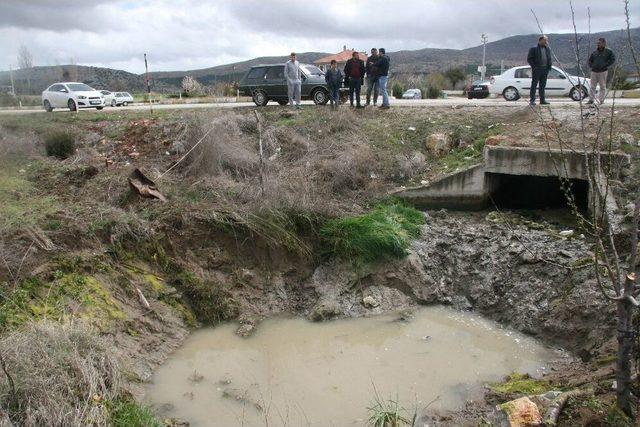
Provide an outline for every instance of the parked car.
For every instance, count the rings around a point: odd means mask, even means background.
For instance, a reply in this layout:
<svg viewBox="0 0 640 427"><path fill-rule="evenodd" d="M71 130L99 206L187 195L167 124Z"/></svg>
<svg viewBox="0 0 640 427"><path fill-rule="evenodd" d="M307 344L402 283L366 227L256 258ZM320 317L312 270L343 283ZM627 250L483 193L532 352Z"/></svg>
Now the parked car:
<svg viewBox="0 0 640 427"><path fill-rule="evenodd" d="M113 102L115 95L114 93L107 90L100 90L100 92L103 96L105 101L105 106L108 105L114 106L113 103Z"/></svg>
<svg viewBox="0 0 640 427"><path fill-rule="evenodd" d="M466 94L468 99L478 98L479 99L483 99L489 97L491 84L489 81L475 80L465 88Z"/></svg>
<svg viewBox="0 0 640 427"><path fill-rule="evenodd" d="M99 110L103 109L105 104L102 93L83 83L71 82L62 82L53 84L42 92L42 99L43 105L46 111L50 112L55 108L68 108L72 111L82 108L95 108Z"/></svg>
<svg viewBox="0 0 640 427"><path fill-rule="evenodd" d="M531 85L531 67L527 66L518 66L507 70L499 76L492 77L490 81L491 83L490 92L497 95L501 95L508 101L516 101L522 96L528 96ZM573 101L578 101L588 96L590 84L590 80L586 78L568 75L560 69L553 66L548 75L546 90L547 96L569 96Z"/></svg>
<svg viewBox="0 0 640 427"><path fill-rule="evenodd" d="M408 89L403 93L402 98L403 99L422 99L422 94L420 89Z"/></svg>
<svg viewBox="0 0 640 427"><path fill-rule="evenodd" d="M115 107L116 106L126 106L134 101L133 97L130 93L126 92L116 92L115 91L113 100L111 102L111 106Z"/></svg>
<svg viewBox="0 0 640 427"><path fill-rule="evenodd" d="M244 96L251 96L254 102L258 106L264 106L271 100L275 101L281 105L286 105L288 102L288 92L286 80L284 74L284 64L276 64L274 65L261 65L253 66L243 77L240 81L238 89L240 94ZM302 74L301 99L306 100L312 99L316 105L323 105L327 103L329 99L329 92L325 81L324 72L314 65L306 64L301 64ZM344 87L341 92L345 91Z"/></svg>

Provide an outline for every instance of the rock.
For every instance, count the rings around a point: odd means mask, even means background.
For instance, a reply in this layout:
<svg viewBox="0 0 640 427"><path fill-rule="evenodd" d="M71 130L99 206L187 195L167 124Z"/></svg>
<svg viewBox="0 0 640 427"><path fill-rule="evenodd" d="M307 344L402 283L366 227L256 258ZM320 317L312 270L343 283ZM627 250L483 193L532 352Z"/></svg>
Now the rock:
<svg viewBox="0 0 640 427"><path fill-rule="evenodd" d="M536 404L527 397L523 397L498 405L496 408L492 425L496 426L515 427L525 427L538 426L542 425L542 417Z"/></svg>
<svg viewBox="0 0 640 427"><path fill-rule="evenodd" d="M447 134L440 133L430 134L425 143L428 152L437 157L447 154L452 148L451 141Z"/></svg>
<svg viewBox="0 0 640 427"><path fill-rule="evenodd" d="M362 301L363 305L368 308L374 308L379 306L380 304L374 297L369 295L369 296L364 297Z"/></svg>
<svg viewBox="0 0 640 427"><path fill-rule="evenodd" d="M494 135L487 137L485 140L485 145L491 146L512 145L513 141L510 137L503 135Z"/></svg>
<svg viewBox="0 0 640 427"><path fill-rule="evenodd" d="M341 314L340 308L335 305L328 303L318 303L312 310L309 316L310 320L315 321L322 321L331 319Z"/></svg>
<svg viewBox="0 0 640 427"><path fill-rule="evenodd" d="M559 232L559 235L566 238L571 237L574 235L574 230L563 230Z"/></svg>

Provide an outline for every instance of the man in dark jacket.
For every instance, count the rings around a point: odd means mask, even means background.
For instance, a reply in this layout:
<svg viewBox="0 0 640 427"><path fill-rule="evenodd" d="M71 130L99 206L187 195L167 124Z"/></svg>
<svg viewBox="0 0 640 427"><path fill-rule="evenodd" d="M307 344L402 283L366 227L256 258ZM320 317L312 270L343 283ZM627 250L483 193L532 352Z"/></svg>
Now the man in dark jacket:
<svg viewBox="0 0 640 427"><path fill-rule="evenodd" d="M551 49L547 46L548 40L546 36L541 36L538 41L538 45L529 49L527 60L528 64L531 66L532 74L532 80L530 90L530 105L535 105L536 93L536 89L539 84L539 90L540 104L549 104L545 99L545 86L546 88L547 77L552 65Z"/></svg>
<svg viewBox="0 0 640 427"><path fill-rule="evenodd" d="M360 99L360 93L362 84L365 74L365 64L358 56L358 52L354 51L352 55L352 58L347 61L344 70L345 78L348 79L349 91L350 105L354 107L354 92L355 94L357 108L363 108Z"/></svg>
<svg viewBox="0 0 640 427"><path fill-rule="evenodd" d="M389 98L387 88L388 75L390 64L390 60L388 56L386 56L386 51L384 48L380 48L378 52L379 52L379 59L377 63L377 70L378 86L383 98L382 105L378 108L385 109L389 109Z"/></svg>
<svg viewBox="0 0 640 427"><path fill-rule="evenodd" d="M330 68L325 74L325 80L327 84L329 90L330 96L330 104L332 109L338 108L339 102L339 90L342 85L343 80L344 76L341 70L337 69L337 62L335 59L330 61Z"/></svg>
<svg viewBox="0 0 640 427"><path fill-rule="evenodd" d="M369 106L370 104L372 92L373 92L373 105L376 106L378 97L378 85L377 66L377 62L379 58L378 54L378 50L375 48L371 48L371 55L367 59L365 68L366 70L366 81L367 85L366 94L366 106Z"/></svg>
<svg viewBox="0 0 640 427"><path fill-rule="evenodd" d="M606 40L603 38L599 38L597 42L597 48L590 56L588 62L589 66L591 69L589 99L588 103L593 105L597 86L599 85L599 89L598 100L601 105L604 101L606 93L606 84L608 72L608 68L612 66L615 62L615 56L612 50L606 47Z"/></svg>

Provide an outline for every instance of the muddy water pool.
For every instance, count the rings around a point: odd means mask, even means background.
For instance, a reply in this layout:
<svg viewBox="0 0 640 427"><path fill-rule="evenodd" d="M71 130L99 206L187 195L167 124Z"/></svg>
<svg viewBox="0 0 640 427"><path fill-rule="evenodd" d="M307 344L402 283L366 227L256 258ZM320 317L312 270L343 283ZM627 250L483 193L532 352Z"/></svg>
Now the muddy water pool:
<svg viewBox="0 0 640 427"><path fill-rule="evenodd" d="M365 425L376 393L383 399L398 400L410 415L431 403L430 409L456 409L466 401L481 398L483 385L516 371L539 375L562 354L543 346L531 339L473 314L437 307L416 310L410 320L401 320L398 314L315 323L299 318L273 318L262 323L251 338L242 338L233 333L238 325L231 324L197 330L156 372L147 389L147 400L162 417L174 417L186 420L193 426L356 426Z"/></svg>

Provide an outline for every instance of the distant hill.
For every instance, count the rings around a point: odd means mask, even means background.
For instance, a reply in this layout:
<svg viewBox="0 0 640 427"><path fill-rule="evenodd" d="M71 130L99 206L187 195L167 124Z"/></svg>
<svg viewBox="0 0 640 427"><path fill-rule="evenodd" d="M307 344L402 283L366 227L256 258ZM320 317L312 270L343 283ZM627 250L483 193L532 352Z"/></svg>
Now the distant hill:
<svg viewBox="0 0 640 427"><path fill-rule="evenodd" d="M31 93L38 94L52 83L63 80L79 80L100 89L105 88L112 90L127 90L133 92L143 91L145 87L144 76L107 68L67 65L41 66L25 70L14 71L14 80L19 93ZM468 49L443 49L431 48L390 52L392 76L424 74L445 70L452 67L463 67L468 74L475 74L482 58L482 44ZM261 64L269 64L285 62L289 56L273 56L256 58L245 61L196 70L161 72L151 73L155 90L165 89L178 90L183 78L188 75L192 76L203 84L210 85L220 82L238 81L251 66ZM538 34L512 36L486 44L487 75L498 74L502 61L505 69L512 66L525 64L528 48L536 44ZM615 30L588 35L579 33L578 38L581 47L580 60L585 67L588 52L595 47L595 42L598 37L605 37L608 41L608 46L614 49L622 65L629 71L633 70L628 52L625 33L621 30ZM550 43L556 55L566 68L573 72L577 69L574 51L575 38L573 34L549 34ZM301 62L310 63L329 54L324 52L306 52L297 54ZM0 89L10 84L9 72L0 72ZM640 50L640 28L636 28L631 30L635 46Z"/></svg>

